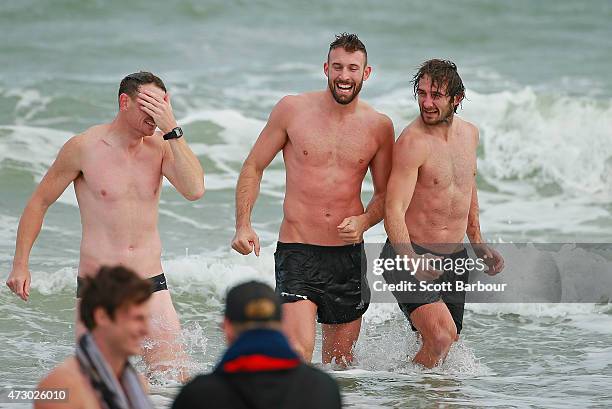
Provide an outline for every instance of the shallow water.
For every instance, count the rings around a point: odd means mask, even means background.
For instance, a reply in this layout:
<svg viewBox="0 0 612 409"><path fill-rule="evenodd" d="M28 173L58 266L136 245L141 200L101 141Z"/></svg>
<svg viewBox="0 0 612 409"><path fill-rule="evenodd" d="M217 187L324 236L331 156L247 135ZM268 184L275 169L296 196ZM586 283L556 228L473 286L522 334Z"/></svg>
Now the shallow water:
<svg viewBox="0 0 612 409"><path fill-rule="evenodd" d="M273 253L282 211L284 172L280 157L266 171L253 220L264 246L261 258L239 256L228 249L233 232L234 189L239 169L275 102L284 95L325 87L322 64L334 32L357 31L366 44L374 75L363 87L362 98L393 119L397 134L418 112L408 83L418 63L433 56L454 59L469 91L459 115L480 126L481 142L478 157L482 231L494 242L609 242L612 219L612 79L607 72L611 62L612 6L605 0L583 3L556 1L498 3L482 0L440 4L422 1L252 2L179 0L155 6L145 0L117 2L62 0L51 2L8 0L0 4L0 56L5 63L0 71L0 279L9 274L19 216L32 191L66 139L94 124L110 120L115 113L118 82L127 73L146 68L164 77L171 92L175 111L190 144L206 169L207 193L201 202L185 202L166 182L160 206L160 228L164 246L163 263L183 325L194 373L211 369L225 347L219 327L222 297L229 286L251 277L273 283ZM578 304L530 304L468 305L461 338L442 367L427 372L412 366L407 358L417 352L417 341L394 304L371 306L357 348L358 366L348 371L330 371L340 383L348 407L612 407L612 311L608 305ZM73 300L80 228L74 193L70 188L48 212L43 230L32 253L33 292L27 304L0 290L0 388L35 385L39 378L72 351ZM162 381L154 384L151 395L160 408L168 406L178 387ZM380 224L365 235L368 242L385 241ZM572 275L572 265L556 260L563 275ZM372 190L369 178L364 185L364 202L369 199Z"/></svg>

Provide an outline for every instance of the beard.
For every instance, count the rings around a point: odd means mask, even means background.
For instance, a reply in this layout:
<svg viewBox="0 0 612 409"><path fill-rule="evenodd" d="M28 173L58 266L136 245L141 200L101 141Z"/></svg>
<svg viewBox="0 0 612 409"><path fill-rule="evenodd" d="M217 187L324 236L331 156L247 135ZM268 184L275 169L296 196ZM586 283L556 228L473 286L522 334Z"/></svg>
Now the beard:
<svg viewBox="0 0 612 409"><path fill-rule="evenodd" d="M350 84L352 87L352 94L340 94L336 89L337 84L349 85L349 83L343 83L338 81L334 82L328 79L328 86L336 102L342 105L346 105L352 102L357 95L358 95L361 90L363 83L363 79L358 83L351 82Z"/></svg>
<svg viewBox="0 0 612 409"><path fill-rule="evenodd" d="M420 107L420 113L422 121L427 125L433 126L438 125L442 123L450 123L451 120L454 114L454 108L451 101L446 108L442 110L438 109L439 114L438 118L430 119L426 118L422 107Z"/></svg>

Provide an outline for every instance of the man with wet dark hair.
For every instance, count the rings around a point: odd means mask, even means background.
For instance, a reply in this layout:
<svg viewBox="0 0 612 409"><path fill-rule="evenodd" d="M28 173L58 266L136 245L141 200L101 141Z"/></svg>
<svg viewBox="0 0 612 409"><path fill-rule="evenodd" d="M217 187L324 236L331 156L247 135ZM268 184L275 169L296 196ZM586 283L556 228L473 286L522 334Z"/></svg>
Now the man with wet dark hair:
<svg viewBox="0 0 612 409"><path fill-rule="evenodd" d="M315 316L322 325L323 341L322 362L349 365L353 359L353 348L360 332L361 318L369 304L369 293L361 267L366 258L362 247L363 233L382 219L386 184L389 175L394 132L391 120L360 100L358 96L364 81L368 79L372 68L367 63L365 47L355 34L342 33L330 44L328 59L322 66L329 82L326 90L283 97L275 107L242 168L236 190L236 232L231 246L245 256L253 251L259 256L260 247L259 238L251 226L251 213L258 194L263 172L279 151L283 151L287 177L283 219L275 256L276 290L282 299L285 319L283 325L292 345L308 363L312 357L316 331ZM375 193L365 210L361 199L361 186L369 167L372 176Z"/></svg>
<svg viewBox="0 0 612 409"><path fill-rule="evenodd" d="M159 200L164 176L187 200L198 200L204 193L203 170L198 159L191 150L176 122L166 87L160 78L149 72L138 72L126 76L120 83L118 99L118 111L113 121L93 127L67 141L30 199L19 222L13 266L6 285L24 301L29 298L31 276L28 265L30 252L41 229L46 211L71 183L74 187L81 215L82 235L77 282L77 298L80 298L83 278L94 275L102 265L125 265L151 281L154 289L151 306L157 324L151 330L152 347L146 350L144 357L151 371L182 368L179 362L184 356L180 340L180 325L169 291L161 263L161 243L158 227ZM83 329L82 324L77 322L77 337Z"/></svg>
<svg viewBox="0 0 612 409"><path fill-rule="evenodd" d="M438 88L441 84L445 84L446 90L446 94L453 102L457 98L459 103L453 106L453 112L457 113L458 106L462 103L465 96L465 88L461 78L458 73L456 65L451 61L445 60L433 59L425 62L421 65L418 71L414 76L412 80L413 84L413 92L416 99L419 95L419 83L425 76L429 77L432 84Z"/></svg>
<svg viewBox="0 0 612 409"><path fill-rule="evenodd" d="M406 127L395 144L393 155L393 166L387 189L385 209L385 226L388 236L381 258L395 259L398 254L414 258L424 255L428 259L444 258L454 261L469 257L462 243L466 233L478 257L483 258L489 267L488 274L497 274L503 267L503 260L498 252L484 244L480 229L476 176L478 129L470 123L454 115L466 94L455 64L449 61L434 59L422 64L414 78L414 92L419 104L420 116ZM419 332L422 338L421 348L413 361L430 368L445 358L453 342L457 340L462 329L465 293L456 291L440 292L418 291L414 293L395 293L400 307L415 331ZM384 274L386 281L413 280L417 289L420 281L440 280L454 284L458 280L467 281L468 273L456 271L443 272L432 269L418 267L416 271L402 275L393 269L388 269Z"/></svg>
<svg viewBox="0 0 612 409"><path fill-rule="evenodd" d="M45 377L38 386L39 391L60 390L65 392L66 400L37 400L33 406L37 409L56 409L91 408L114 409L128 408L137 409L152 409L153 407L146 393L146 383L128 361L129 357L140 353L144 337L149 333L150 313L149 303L153 290L149 280L141 278L134 272L121 266L101 268L94 277L85 278L83 282L80 315L82 321L87 329L78 339L75 355L68 358Z"/></svg>

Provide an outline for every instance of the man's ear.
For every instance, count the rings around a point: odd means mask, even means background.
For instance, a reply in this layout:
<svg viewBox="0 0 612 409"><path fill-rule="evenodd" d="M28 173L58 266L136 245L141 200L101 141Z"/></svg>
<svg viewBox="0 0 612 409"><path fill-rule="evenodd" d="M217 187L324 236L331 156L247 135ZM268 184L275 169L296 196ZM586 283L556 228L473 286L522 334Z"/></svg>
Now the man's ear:
<svg viewBox="0 0 612 409"><path fill-rule="evenodd" d="M328 77L330 76L328 74L329 68L328 62L325 62L323 66L325 76Z"/></svg>
<svg viewBox="0 0 612 409"><path fill-rule="evenodd" d="M121 111L125 111L128 109L128 105L130 98L126 93L122 93L119 97L119 110Z"/></svg>
<svg viewBox="0 0 612 409"><path fill-rule="evenodd" d="M226 341L228 345L233 343L235 341L236 337L236 333L234 328L230 321L226 318L225 317L222 325L224 334L225 334Z"/></svg>
<svg viewBox="0 0 612 409"><path fill-rule="evenodd" d="M104 309L103 307L98 307L94 309L93 314L93 319L96 327L104 326L109 324L112 320L108 314Z"/></svg>
<svg viewBox="0 0 612 409"><path fill-rule="evenodd" d="M371 74L372 68L372 67L368 65L364 70L363 79L364 81L368 79Z"/></svg>
<svg viewBox="0 0 612 409"><path fill-rule="evenodd" d="M455 107L459 106L459 105L463 99L464 98L464 94L459 94L461 95L456 95L453 102Z"/></svg>

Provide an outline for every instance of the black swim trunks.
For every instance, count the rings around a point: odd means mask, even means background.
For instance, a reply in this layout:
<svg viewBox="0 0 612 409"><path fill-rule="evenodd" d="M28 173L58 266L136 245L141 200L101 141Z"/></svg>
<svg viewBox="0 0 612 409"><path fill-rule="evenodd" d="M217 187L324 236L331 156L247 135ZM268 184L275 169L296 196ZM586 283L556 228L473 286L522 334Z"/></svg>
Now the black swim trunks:
<svg viewBox="0 0 612 409"><path fill-rule="evenodd" d="M162 273L156 276L148 278L151 283L153 291L154 292L160 291L168 289L166 279L164 273ZM84 282L84 281L81 277L77 277L77 299L81 298L81 294Z"/></svg>
<svg viewBox="0 0 612 409"><path fill-rule="evenodd" d="M309 300L317 305L318 322L324 324L338 324L351 322L362 316L369 306L370 294L366 276L367 269L366 258L363 243L354 245L336 246L325 246L297 243L286 243L278 242L275 257L276 292L280 297L283 304L303 300Z"/></svg>
<svg viewBox="0 0 612 409"><path fill-rule="evenodd" d="M420 306L436 302L442 300L446 305L455 323L458 335L461 331L464 312L465 296L465 291L452 291L411 291L393 292L400 308L410 323L413 331L417 331L410 320L410 314ZM465 264L465 260L469 258L466 248L458 252L450 254L443 254L434 252L412 243L412 247L417 254L423 254L428 253L438 256L443 257L445 264L450 265L450 260L452 260L452 265L460 266ZM396 284L403 281L414 283L414 288L420 289L420 282L416 277L405 271L398 271L394 268L385 268L383 276L388 284ZM450 287L454 289L457 281L468 282L469 275L469 271L465 270L459 274L459 269L454 270L444 270L443 274L435 280L426 282L437 284L450 283ZM396 259L397 253L387 238L387 240L380 256L381 259Z"/></svg>

